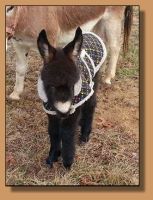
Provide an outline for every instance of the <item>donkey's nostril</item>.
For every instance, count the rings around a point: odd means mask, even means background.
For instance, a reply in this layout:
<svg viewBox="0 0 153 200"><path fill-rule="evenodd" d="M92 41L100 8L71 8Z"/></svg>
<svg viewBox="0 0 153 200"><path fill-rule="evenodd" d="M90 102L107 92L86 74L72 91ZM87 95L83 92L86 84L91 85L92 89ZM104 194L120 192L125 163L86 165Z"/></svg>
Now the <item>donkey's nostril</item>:
<svg viewBox="0 0 153 200"><path fill-rule="evenodd" d="M62 102L58 101L57 103L56 101L54 105L56 109L60 112L65 114L66 113L70 110L71 102L71 101Z"/></svg>

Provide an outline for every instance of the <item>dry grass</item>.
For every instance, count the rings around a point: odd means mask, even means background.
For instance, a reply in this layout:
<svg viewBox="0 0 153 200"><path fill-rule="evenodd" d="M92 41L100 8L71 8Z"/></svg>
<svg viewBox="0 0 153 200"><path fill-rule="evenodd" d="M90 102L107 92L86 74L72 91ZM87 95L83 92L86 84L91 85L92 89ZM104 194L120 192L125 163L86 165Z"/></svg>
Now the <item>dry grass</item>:
<svg viewBox="0 0 153 200"><path fill-rule="evenodd" d="M10 101L7 96L12 92L15 79L15 55L12 47L7 54L6 67L6 184L9 185L139 185L139 90L138 86L139 82L138 32L138 8L135 7L134 20L130 42L129 52L124 59L121 54L118 64L117 76L111 87L99 86L98 97L98 103L94 120L93 129L90 140L87 144L82 146L76 145L76 152L75 161L72 168L69 172L63 168L61 160L57 163L56 162L51 170L45 163L45 159L48 153L49 147L49 140L47 132L47 118L42 108L42 104L38 97L36 87L38 74L40 70L41 63L39 55L32 51L28 58L30 67L26 77L25 89L20 101Z"/></svg>

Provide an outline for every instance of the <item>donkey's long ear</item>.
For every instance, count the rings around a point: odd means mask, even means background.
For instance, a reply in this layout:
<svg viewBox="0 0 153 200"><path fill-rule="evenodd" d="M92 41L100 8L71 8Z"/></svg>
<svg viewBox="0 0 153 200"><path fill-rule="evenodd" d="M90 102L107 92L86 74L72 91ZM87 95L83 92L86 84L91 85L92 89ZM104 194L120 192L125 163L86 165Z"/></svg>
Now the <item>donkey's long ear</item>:
<svg viewBox="0 0 153 200"><path fill-rule="evenodd" d="M50 45L48 40L47 38L46 31L44 30L42 30L39 34L37 41L37 45L40 53L42 57L43 58L45 63L46 63L52 60L56 52L56 49Z"/></svg>
<svg viewBox="0 0 153 200"><path fill-rule="evenodd" d="M82 31L80 27L78 27L76 31L74 39L69 44L65 46L63 50L64 50L65 54L66 54L73 60L75 60L80 53L81 52L81 48L83 40Z"/></svg>

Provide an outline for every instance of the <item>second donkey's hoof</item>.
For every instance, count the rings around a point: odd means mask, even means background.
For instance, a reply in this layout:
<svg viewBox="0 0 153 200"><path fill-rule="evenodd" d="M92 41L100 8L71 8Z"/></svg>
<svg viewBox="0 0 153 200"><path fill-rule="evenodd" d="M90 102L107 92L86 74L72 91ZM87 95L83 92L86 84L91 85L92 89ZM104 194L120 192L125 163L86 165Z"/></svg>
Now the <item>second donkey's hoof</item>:
<svg viewBox="0 0 153 200"><path fill-rule="evenodd" d="M10 99L15 100L19 100L20 99L19 94L15 93L17 92L12 92L9 97Z"/></svg>
<svg viewBox="0 0 153 200"><path fill-rule="evenodd" d="M105 84L111 85L111 79L110 78L106 78L104 81Z"/></svg>

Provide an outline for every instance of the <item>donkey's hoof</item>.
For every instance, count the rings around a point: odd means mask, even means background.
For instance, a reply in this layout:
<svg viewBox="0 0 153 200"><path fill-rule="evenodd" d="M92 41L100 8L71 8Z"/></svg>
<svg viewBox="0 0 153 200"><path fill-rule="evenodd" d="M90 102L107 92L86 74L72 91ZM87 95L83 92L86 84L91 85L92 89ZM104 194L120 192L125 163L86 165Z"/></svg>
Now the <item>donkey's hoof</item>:
<svg viewBox="0 0 153 200"><path fill-rule="evenodd" d="M72 163L70 162L63 162L63 164L65 168L65 169L69 171L71 168Z"/></svg>
<svg viewBox="0 0 153 200"><path fill-rule="evenodd" d="M46 164L49 165L50 169L51 168L53 167L53 163L50 158L51 157L47 157L46 160Z"/></svg>
<svg viewBox="0 0 153 200"><path fill-rule="evenodd" d="M109 85L111 85L111 80L112 79L108 78L104 80L104 84L105 83Z"/></svg>
<svg viewBox="0 0 153 200"><path fill-rule="evenodd" d="M15 100L19 100L20 99L19 95L15 92L12 92L9 97L10 99Z"/></svg>
<svg viewBox="0 0 153 200"><path fill-rule="evenodd" d="M61 154L61 150L60 150L56 151L56 152L54 156L54 160L52 161L57 162Z"/></svg>
<svg viewBox="0 0 153 200"><path fill-rule="evenodd" d="M89 141L89 136L84 137L86 136L80 136L79 141L80 141L80 145L83 145Z"/></svg>

